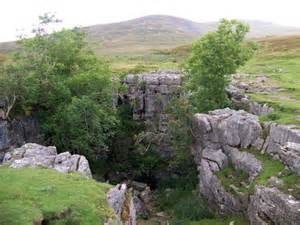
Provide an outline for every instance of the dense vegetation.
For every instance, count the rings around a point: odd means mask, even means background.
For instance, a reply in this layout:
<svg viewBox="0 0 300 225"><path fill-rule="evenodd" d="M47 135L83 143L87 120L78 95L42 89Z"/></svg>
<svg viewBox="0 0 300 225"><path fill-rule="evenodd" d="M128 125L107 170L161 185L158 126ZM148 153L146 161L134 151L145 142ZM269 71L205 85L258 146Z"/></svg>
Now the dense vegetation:
<svg viewBox="0 0 300 225"><path fill-rule="evenodd" d="M9 119L18 114L34 114L40 119L47 143L55 145L62 150L83 154L92 159L108 150L109 142L114 134L118 122L115 110L113 106L113 92L116 87L113 82L111 73L107 65L87 49L84 39L84 34L77 29L60 31L47 34L47 25L58 21L52 16L47 15L40 18L41 22L34 32L34 38L20 40L20 50L14 55L12 62L2 68L0 78L0 97L5 100L5 117Z"/></svg>

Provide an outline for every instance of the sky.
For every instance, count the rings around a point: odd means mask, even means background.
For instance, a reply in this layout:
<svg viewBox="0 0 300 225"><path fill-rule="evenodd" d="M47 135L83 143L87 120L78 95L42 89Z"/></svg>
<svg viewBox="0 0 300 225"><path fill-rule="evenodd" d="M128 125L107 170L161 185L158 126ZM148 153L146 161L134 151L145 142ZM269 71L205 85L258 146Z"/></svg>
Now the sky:
<svg viewBox="0 0 300 225"><path fill-rule="evenodd" d="M68 28L76 26L84 26L122 21L154 14L163 14L186 18L198 22L216 21L222 18L233 19L245 19L266 21L284 25L300 27L300 0L0 0L0 42L5 41L15 40L18 35L29 32L37 21L38 16L48 12L55 13L58 18L63 20L62 26Z"/></svg>

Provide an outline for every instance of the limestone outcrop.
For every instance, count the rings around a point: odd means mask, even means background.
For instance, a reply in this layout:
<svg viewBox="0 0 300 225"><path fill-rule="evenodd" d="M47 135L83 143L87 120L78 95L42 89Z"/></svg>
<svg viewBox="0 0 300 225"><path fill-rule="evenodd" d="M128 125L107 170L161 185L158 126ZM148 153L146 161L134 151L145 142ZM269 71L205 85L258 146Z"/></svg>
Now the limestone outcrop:
<svg viewBox="0 0 300 225"><path fill-rule="evenodd" d="M263 171L263 162L257 158L257 154L265 154L278 160L281 160L288 170L295 172L299 175L300 130L295 129L290 126L279 125L272 123L261 124L257 116L241 110L238 111L230 109L222 109L213 111L208 114L195 114L193 124L194 142L192 148L192 152L199 171L199 183L200 191L208 200L209 207L219 214L224 215L248 212L251 225L294 225L300 223L299 217L300 213L299 200L289 194L286 194L275 187L264 186L258 185L253 187L255 192L250 191L250 186ZM224 185L220 177L220 172L232 167L233 170L242 171L247 175L241 183L241 188L236 187L234 184L230 184L230 191ZM284 182L276 176L271 178L270 181L279 185Z"/></svg>
<svg viewBox="0 0 300 225"><path fill-rule="evenodd" d="M88 161L84 156L76 154L72 155L68 152L65 152L58 154L57 153L56 147L52 146L47 147L40 145L32 143L28 143L20 147L6 153L3 160L3 163L13 168L17 168L30 167L34 168L38 167L55 169L60 172L65 173L78 172L87 177L91 178L92 176Z"/></svg>
<svg viewBox="0 0 300 225"><path fill-rule="evenodd" d="M294 128L294 126L271 124L266 128L269 133L265 143L263 147L266 152L270 154L284 162L289 168L300 175L300 130Z"/></svg>
<svg viewBox="0 0 300 225"><path fill-rule="evenodd" d="M233 103L235 107L235 108L242 109L252 114L260 116L262 115L266 115L273 112L275 110L274 109L266 104L260 104L252 100L251 99L249 96L244 93L243 89L239 88L238 87L233 85L229 85L228 89L227 87L227 92Z"/></svg>
<svg viewBox="0 0 300 225"><path fill-rule="evenodd" d="M268 225L272 224L287 225L300 225L300 201L296 199L290 195L285 194L281 192L275 188L269 188L262 186L257 186L255 194L251 198L250 204L248 210L248 214L251 225Z"/></svg>
<svg viewBox="0 0 300 225"><path fill-rule="evenodd" d="M150 138L152 143L159 147L159 152L162 157L169 159L173 156L173 151L170 142L170 137L168 134L168 129L167 125L169 116L167 112L167 108L170 101L174 96L179 96L182 82L182 74L172 71L163 71L159 72L136 74L128 74L124 81L128 88L128 93L124 96L132 108L133 114L133 118L137 121L145 122L147 124L145 133L154 134L156 138Z"/></svg>
<svg viewBox="0 0 300 225"><path fill-rule="evenodd" d="M131 191L128 188L126 184L119 184L114 187L110 189L107 195L108 197L108 201L110 206L114 211L116 215L116 218L110 220L105 224L110 225L136 225L136 211Z"/></svg>

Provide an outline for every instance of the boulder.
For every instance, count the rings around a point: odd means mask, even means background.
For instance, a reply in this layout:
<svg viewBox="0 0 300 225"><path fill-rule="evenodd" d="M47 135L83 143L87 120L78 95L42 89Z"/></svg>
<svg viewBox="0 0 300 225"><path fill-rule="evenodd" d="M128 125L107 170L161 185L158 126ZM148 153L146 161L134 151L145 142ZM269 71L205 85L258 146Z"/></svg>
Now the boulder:
<svg viewBox="0 0 300 225"><path fill-rule="evenodd" d="M285 194L281 192L276 188L269 188L262 186L257 186L255 193L251 198L248 210L248 214L251 225L300 225L300 201L296 199L289 195Z"/></svg>
<svg viewBox="0 0 300 225"><path fill-rule="evenodd" d="M17 168L30 167L34 168L38 167L47 168L52 168L60 172L65 173L78 172L85 176L90 178L92 177L88 161L84 156L78 155L72 155L68 152L57 154L57 149L53 146L46 147L44 146L32 143L27 143L21 147L13 150L5 154L3 162L13 168Z"/></svg>

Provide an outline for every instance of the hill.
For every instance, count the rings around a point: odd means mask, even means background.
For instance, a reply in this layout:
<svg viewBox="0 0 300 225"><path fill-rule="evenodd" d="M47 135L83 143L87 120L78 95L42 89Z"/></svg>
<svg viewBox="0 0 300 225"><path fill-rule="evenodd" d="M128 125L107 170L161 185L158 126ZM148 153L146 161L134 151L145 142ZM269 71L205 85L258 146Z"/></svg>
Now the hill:
<svg viewBox="0 0 300 225"><path fill-rule="evenodd" d="M161 15L151 15L131 20L116 23L97 25L81 28L87 33L88 41L93 49L100 55L112 56L119 55L143 55L146 53L153 52L153 49L168 49L187 44L200 37L207 32L215 30L219 22L214 22L200 23L185 19L171 16ZM248 37L259 37L285 35L300 33L300 28L288 27L266 22L258 21L245 21L250 25L251 31ZM0 52L7 52L15 48L15 42L7 42L5 43L0 43Z"/></svg>
<svg viewBox="0 0 300 225"><path fill-rule="evenodd" d="M176 46L190 43L204 34L217 28L218 22L199 23L181 18L171 16L159 15L153 15L122 22L103 25L97 25L84 28L88 35L88 38L94 49L99 53L106 55L138 53L144 53L149 50L158 49L172 48ZM244 21L250 25L251 29L248 37L260 37L278 35L285 35L299 33L300 35L300 28L287 27L266 22L258 21Z"/></svg>

